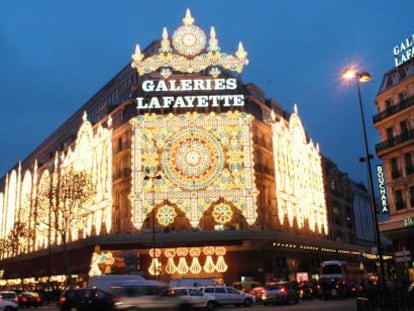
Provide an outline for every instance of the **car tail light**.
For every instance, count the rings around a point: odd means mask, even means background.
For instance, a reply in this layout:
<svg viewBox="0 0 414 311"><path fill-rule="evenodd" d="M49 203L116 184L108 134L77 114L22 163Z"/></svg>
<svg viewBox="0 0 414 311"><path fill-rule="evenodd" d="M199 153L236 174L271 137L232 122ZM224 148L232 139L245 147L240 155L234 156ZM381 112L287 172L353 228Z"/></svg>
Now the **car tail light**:
<svg viewBox="0 0 414 311"><path fill-rule="evenodd" d="M37 303L41 302L41 300L40 296L37 296L36 298L36 302L39 302Z"/></svg>
<svg viewBox="0 0 414 311"><path fill-rule="evenodd" d="M287 292L285 287L282 287L280 291L282 294L286 294Z"/></svg>
<svg viewBox="0 0 414 311"><path fill-rule="evenodd" d="M28 301L27 297L22 297L22 302L27 302Z"/></svg>
<svg viewBox="0 0 414 311"><path fill-rule="evenodd" d="M65 296L61 296L59 299L59 303L63 304L66 300L66 297Z"/></svg>

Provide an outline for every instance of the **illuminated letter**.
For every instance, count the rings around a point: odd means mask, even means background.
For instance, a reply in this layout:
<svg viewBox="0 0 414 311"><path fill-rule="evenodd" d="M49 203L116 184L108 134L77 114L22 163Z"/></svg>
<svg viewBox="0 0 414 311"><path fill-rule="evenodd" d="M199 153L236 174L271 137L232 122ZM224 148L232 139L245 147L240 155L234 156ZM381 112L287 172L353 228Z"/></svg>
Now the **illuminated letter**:
<svg viewBox="0 0 414 311"><path fill-rule="evenodd" d="M206 96L197 96L198 104L197 102L197 107L208 107L208 97Z"/></svg>
<svg viewBox="0 0 414 311"><path fill-rule="evenodd" d="M170 96L167 96L163 97L163 108L169 108L172 104L174 100L174 97Z"/></svg>
<svg viewBox="0 0 414 311"><path fill-rule="evenodd" d="M226 107L227 107L231 106L230 101L230 99L233 97L230 95L225 95L221 96L221 98L224 102L223 106Z"/></svg>
<svg viewBox="0 0 414 311"><path fill-rule="evenodd" d="M218 107L219 105L218 99L219 100L221 96L219 95L211 95L210 97L209 95L209 100L212 101L211 107Z"/></svg>
<svg viewBox="0 0 414 311"><path fill-rule="evenodd" d="M176 80L171 80L169 81L170 83L170 91L179 91L180 89L180 87L177 87L176 84Z"/></svg>
<svg viewBox="0 0 414 311"><path fill-rule="evenodd" d="M159 99L156 97L152 97L149 104L149 108L152 109L160 109L161 107L160 102L159 104Z"/></svg>
<svg viewBox="0 0 414 311"><path fill-rule="evenodd" d="M215 85L214 89L217 90L224 90L226 89L225 80L226 79L215 79Z"/></svg>
<svg viewBox="0 0 414 311"><path fill-rule="evenodd" d="M181 80L181 90L184 91L188 91L192 90L192 81L190 80Z"/></svg>
<svg viewBox="0 0 414 311"><path fill-rule="evenodd" d="M175 102L173 107L176 108L186 108L185 102L182 96L180 96L176 98Z"/></svg>
<svg viewBox="0 0 414 311"><path fill-rule="evenodd" d="M234 78L230 78L226 80L226 88L229 90L235 90L237 87L237 80Z"/></svg>
<svg viewBox="0 0 414 311"><path fill-rule="evenodd" d="M137 102L137 109L144 109L148 108L148 104L144 104L143 100L145 99L142 97L138 97L136 98Z"/></svg>
<svg viewBox="0 0 414 311"><path fill-rule="evenodd" d="M193 90L205 90L204 83L203 83L204 81L200 79L197 79L193 81Z"/></svg>
<svg viewBox="0 0 414 311"><path fill-rule="evenodd" d="M155 91L159 92L160 91L168 91L168 88L165 81L163 80L159 80L156 88Z"/></svg>
<svg viewBox="0 0 414 311"><path fill-rule="evenodd" d="M399 46L398 45L394 47L393 52L396 57L400 52Z"/></svg>
<svg viewBox="0 0 414 311"><path fill-rule="evenodd" d="M244 106L244 95L235 95L233 96L234 100L233 106Z"/></svg>
<svg viewBox="0 0 414 311"><path fill-rule="evenodd" d="M152 92L154 89L154 81L152 80L147 80L142 83L142 87L143 91L148 92Z"/></svg>
<svg viewBox="0 0 414 311"><path fill-rule="evenodd" d="M194 106L193 104L196 97L194 96L185 96L185 98L184 98L187 103L187 108L191 107L195 107Z"/></svg>

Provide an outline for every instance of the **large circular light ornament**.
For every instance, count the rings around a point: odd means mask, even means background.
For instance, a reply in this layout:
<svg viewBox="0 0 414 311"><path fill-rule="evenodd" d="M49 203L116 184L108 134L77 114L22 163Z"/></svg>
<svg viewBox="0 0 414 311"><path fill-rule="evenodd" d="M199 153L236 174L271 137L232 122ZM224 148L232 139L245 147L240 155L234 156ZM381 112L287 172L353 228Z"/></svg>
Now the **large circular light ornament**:
<svg viewBox="0 0 414 311"><path fill-rule="evenodd" d="M206 36L202 29L197 26L193 25L183 25L176 30L173 34L172 39L172 43L175 49L182 55L189 56L193 56L197 54L205 47L206 41Z"/></svg>
<svg viewBox="0 0 414 311"><path fill-rule="evenodd" d="M224 153L220 141L212 134L206 131L194 128L179 131L171 136L166 143L166 147L163 152L161 161L164 169L165 175L171 182L184 189L189 190L197 190L204 189L216 180L220 175L224 166Z"/></svg>

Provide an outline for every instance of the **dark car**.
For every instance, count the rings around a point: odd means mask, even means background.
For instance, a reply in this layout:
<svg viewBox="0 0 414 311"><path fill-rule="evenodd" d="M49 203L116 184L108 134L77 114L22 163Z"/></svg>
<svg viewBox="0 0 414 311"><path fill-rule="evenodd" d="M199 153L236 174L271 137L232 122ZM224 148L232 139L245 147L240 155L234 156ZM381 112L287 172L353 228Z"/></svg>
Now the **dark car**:
<svg viewBox="0 0 414 311"><path fill-rule="evenodd" d="M69 289L62 292L62 293L57 303L58 309L61 311L77 310L78 311L111 311L115 310L114 305L118 301L116 297L102 290L98 289Z"/></svg>
<svg viewBox="0 0 414 311"><path fill-rule="evenodd" d="M299 303L299 296L297 288L294 284L287 282L270 282L266 283L264 287L264 291L262 295L262 300L264 305L273 304L280 304L282 303L287 304L291 302L295 303Z"/></svg>
<svg viewBox="0 0 414 311"><path fill-rule="evenodd" d="M261 302L262 300L262 296L264 292L264 287L262 286L257 286L259 287L255 287L250 290L249 293L255 297L257 302Z"/></svg>
<svg viewBox="0 0 414 311"><path fill-rule="evenodd" d="M22 292L18 297L18 301L19 307L24 308L36 307L36 308L42 305L43 301L43 299L38 293L34 292Z"/></svg>

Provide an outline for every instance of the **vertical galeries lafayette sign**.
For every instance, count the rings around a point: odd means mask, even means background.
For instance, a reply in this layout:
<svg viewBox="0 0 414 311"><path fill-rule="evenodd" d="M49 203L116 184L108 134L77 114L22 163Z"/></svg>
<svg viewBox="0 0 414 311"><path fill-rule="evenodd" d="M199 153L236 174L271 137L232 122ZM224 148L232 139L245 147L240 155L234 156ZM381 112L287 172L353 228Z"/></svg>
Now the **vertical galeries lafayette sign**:
<svg viewBox="0 0 414 311"><path fill-rule="evenodd" d="M227 94L230 91L237 89L237 80L234 78L213 78L211 79L193 79L171 80L147 80L142 83L142 89L145 96L136 98L138 110L145 109L158 109L181 108L224 107L233 107L244 106L244 94ZM210 91L214 94L208 95L198 95L198 92ZM158 96L166 93L172 94L168 96ZM219 94L224 91L226 94ZM187 95L182 95L183 92Z"/></svg>
<svg viewBox="0 0 414 311"><path fill-rule="evenodd" d="M406 62L414 58L414 34L413 34L397 45L394 46L393 50L395 66L397 67Z"/></svg>
<svg viewBox="0 0 414 311"><path fill-rule="evenodd" d="M378 183L379 187L380 198L381 206L381 212L384 213L388 213L389 211L387 200L386 187L385 183L385 179L383 167L382 165L377 165L376 167Z"/></svg>

